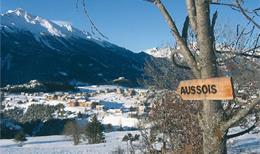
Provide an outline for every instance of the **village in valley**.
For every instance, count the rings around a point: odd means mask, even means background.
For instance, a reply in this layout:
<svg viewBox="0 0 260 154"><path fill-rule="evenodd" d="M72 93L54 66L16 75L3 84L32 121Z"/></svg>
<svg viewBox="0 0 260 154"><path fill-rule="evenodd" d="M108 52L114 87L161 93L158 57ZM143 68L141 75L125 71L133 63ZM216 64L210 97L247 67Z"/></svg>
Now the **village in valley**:
<svg viewBox="0 0 260 154"><path fill-rule="evenodd" d="M31 105L34 104L53 105L53 106L57 105L62 104L64 107L62 112L57 113L56 118L66 119L67 118L75 118L79 116L84 117L88 117L92 115L92 114L96 114L100 117L104 124L110 124L116 126L133 128L137 128L138 124L137 116L147 115L151 104L148 103L147 98L149 91L144 89L127 88L119 86L103 85L100 86L96 85L92 86L82 86L78 87L79 90L75 92L56 92L50 93L38 92L28 93L24 92L13 94L9 94L5 92L3 94L5 98L1 105L2 105L2 109L7 110L12 109L15 107L21 108L25 110Z"/></svg>

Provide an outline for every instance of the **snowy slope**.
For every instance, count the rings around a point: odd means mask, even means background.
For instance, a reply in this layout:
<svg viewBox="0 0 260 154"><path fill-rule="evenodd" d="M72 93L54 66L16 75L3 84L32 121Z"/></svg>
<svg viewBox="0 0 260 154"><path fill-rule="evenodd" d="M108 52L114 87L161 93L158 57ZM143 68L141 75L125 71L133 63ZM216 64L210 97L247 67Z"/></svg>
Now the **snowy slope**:
<svg viewBox="0 0 260 154"><path fill-rule="evenodd" d="M35 38L39 41L41 40L41 41L47 45L48 45L48 41L42 40L42 36L54 36L58 38L63 38L67 39L72 37L75 38L81 38L90 40L104 47L111 47L116 46L108 42L90 34L89 32L85 32L78 29L72 26L70 23L66 22L54 21L48 20L42 17L33 15L29 13L21 8L18 8L14 10L10 10L5 13L1 14L1 30L4 29L10 32L28 31L32 33Z"/></svg>
<svg viewBox="0 0 260 154"><path fill-rule="evenodd" d="M87 144L83 142L80 145L74 146L73 143L68 137L60 135L55 136L33 137L28 137L28 139L23 147L18 147L16 143L12 140L8 139L0 140L0 153L3 154L41 154L56 153L54 154L60 153L73 154L71 153L80 154L108 154L112 153L117 150L118 147L120 147L126 151L127 147L126 142L122 142L122 137L128 133L136 134L139 132L135 131L120 131L122 132L117 132L107 133L105 134L106 142L107 143L95 144Z"/></svg>
<svg viewBox="0 0 260 154"><path fill-rule="evenodd" d="M69 153L92 154L110 154L115 153L119 146L125 153L129 152L126 142L122 142L122 137L128 133L137 134L140 132L136 131L121 131L117 132L105 133L106 139L106 143L96 144L87 144L83 142L76 146L74 146L72 141L68 137L60 135L53 136L33 137L28 137L28 139L25 143L23 147L18 147L14 141L10 139L4 139L0 140L0 154L31 154L38 153L36 154L59 153ZM236 138L232 142L228 142L228 154L235 154L242 153L240 154L255 153L260 153L260 138L259 134L255 135L247 134L240 137ZM136 142L135 145L138 145L138 142ZM141 153L137 151L136 153Z"/></svg>
<svg viewBox="0 0 260 154"><path fill-rule="evenodd" d="M227 148L228 146L228 153L231 154L244 153L242 154L255 153L260 153L260 134L245 134L245 135L234 138L228 141Z"/></svg>
<svg viewBox="0 0 260 154"><path fill-rule="evenodd" d="M67 25L61 24L59 25L53 22L43 18L39 16L34 16L20 8L19 8L15 10L10 10L6 12L8 13L1 14L1 28L5 28L9 30L14 32L18 30L22 30L29 31L34 34L34 36L38 38L39 37L45 35L50 35L60 37L80 37L84 38L91 37L86 34L85 35L82 31L78 30L70 25L66 24Z"/></svg>

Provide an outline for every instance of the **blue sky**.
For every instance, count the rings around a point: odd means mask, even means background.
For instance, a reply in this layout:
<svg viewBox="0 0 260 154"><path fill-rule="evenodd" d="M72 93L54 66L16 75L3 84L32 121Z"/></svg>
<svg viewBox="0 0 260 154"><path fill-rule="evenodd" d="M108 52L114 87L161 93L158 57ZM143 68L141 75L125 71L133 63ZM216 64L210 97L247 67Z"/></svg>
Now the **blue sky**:
<svg viewBox="0 0 260 154"><path fill-rule="evenodd" d="M109 37L109 41L118 45L129 49L136 52L149 48L162 46L167 43L172 44L174 40L171 35L167 25L163 19L158 9L151 4L142 0L86 0L87 8L90 16L100 31ZM44 17L51 20L68 21L74 26L82 30L90 31L90 25L87 19L84 15L82 7L76 8L76 0L1 0L1 14L11 9L22 8L32 14ZM185 7L185 0L180 0L176 1L170 0L163 0L176 22L180 30L186 16ZM231 24L243 22L245 20L238 13L225 7L218 7L219 15L218 22ZM249 6L256 6L258 0L250 0Z"/></svg>

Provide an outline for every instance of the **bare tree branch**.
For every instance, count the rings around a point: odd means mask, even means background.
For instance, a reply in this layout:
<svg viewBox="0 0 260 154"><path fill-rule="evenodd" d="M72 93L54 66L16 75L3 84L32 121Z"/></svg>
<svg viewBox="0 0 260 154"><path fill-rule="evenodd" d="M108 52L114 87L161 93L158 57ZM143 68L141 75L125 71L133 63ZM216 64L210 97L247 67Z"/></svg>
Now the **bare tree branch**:
<svg viewBox="0 0 260 154"><path fill-rule="evenodd" d="M210 3L214 5L219 5L228 6L232 8L234 10L241 12L244 17L251 22L259 29L260 29L260 25L254 20L252 20L254 19L247 14L248 13L254 13L258 16L259 16L257 12L259 8L255 9L251 12L243 8L242 7L239 1L240 0L236 0L236 3L235 4L229 3L213 2Z"/></svg>
<svg viewBox="0 0 260 154"><path fill-rule="evenodd" d="M156 1L154 0L143 0L145 1L153 3Z"/></svg>
<svg viewBox="0 0 260 154"><path fill-rule="evenodd" d="M251 131L256 128L256 125L255 124L253 125L247 129L243 131L233 134L229 135L227 135L227 139L229 139L243 135L250 132Z"/></svg>
<svg viewBox="0 0 260 154"><path fill-rule="evenodd" d="M211 34L213 37L213 39L211 40L215 41L214 30L214 26L215 28L216 21L218 14L218 13L216 10L214 14L213 14L211 28Z"/></svg>
<svg viewBox="0 0 260 154"><path fill-rule="evenodd" d="M189 27L189 17L187 16L184 23L182 31L182 37L186 43L187 46L188 33Z"/></svg>
<svg viewBox="0 0 260 154"><path fill-rule="evenodd" d="M253 12L258 16L260 16L260 14L258 14L258 11L260 11L260 7L253 10Z"/></svg>
<svg viewBox="0 0 260 154"><path fill-rule="evenodd" d="M249 54L250 51L253 51L254 53L255 50L260 48L260 46L257 46L251 49L249 49L243 52L239 52L225 51L216 50L216 52L220 53L221 54L228 54L238 56L250 57L255 58L260 58L260 55L256 54Z"/></svg>
<svg viewBox="0 0 260 154"><path fill-rule="evenodd" d="M178 62L177 61L175 57L176 53L173 53L171 57L171 59L174 65L178 67L183 69L190 70L191 68L182 64L181 64Z"/></svg>
<svg viewBox="0 0 260 154"><path fill-rule="evenodd" d="M216 50L218 53L223 54L228 54L238 56L245 57L260 58L260 55L256 55L245 53L239 53L227 51L222 51ZM232 59L231 57L230 59Z"/></svg>
<svg viewBox="0 0 260 154"><path fill-rule="evenodd" d="M172 18L165 7L160 0L155 0L154 3L158 8L162 14L166 21L168 25L171 30L173 36L175 37L176 41L180 48L183 56L184 56L184 58L187 63L191 68L193 74L196 78L200 78L200 75L195 58L194 56L189 49L186 44L182 37L181 37L179 33L176 25Z"/></svg>
<svg viewBox="0 0 260 154"><path fill-rule="evenodd" d="M221 2L222 3L218 2L211 2L211 4L216 5L220 5L227 6L235 8L236 8L238 7L234 4L229 3L225 3ZM238 9L237 10L238 12Z"/></svg>
<svg viewBox="0 0 260 154"><path fill-rule="evenodd" d="M190 20L190 24L192 28L195 33L197 32L197 25L196 16L196 12L195 1L193 0L186 0L187 9L189 18Z"/></svg>
<svg viewBox="0 0 260 154"><path fill-rule="evenodd" d="M237 0L236 0L237 6L242 14L250 21L259 29L260 29L260 25L249 16L241 6L239 1Z"/></svg>
<svg viewBox="0 0 260 154"><path fill-rule="evenodd" d="M255 123L250 127L245 130L242 131L234 134L228 135L227 134L227 139L233 138L239 136L243 135L247 133L248 133L256 128L259 123L260 118L259 120L260 117L259 116L260 113L257 113L255 116Z"/></svg>
<svg viewBox="0 0 260 154"><path fill-rule="evenodd" d="M82 2L84 13L88 19L91 24L92 28L94 28L94 30L98 32L98 34L102 36L103 38L108 39L108 37L106 36L101 32L99 30L96 26L92 20L89 15L86 7L86 3L85 0L82 0ZM78 4L78 0L77 1ZM76 5L77 8L77 4Z"/></svg>
<svg viewBox="0 0 260 154"><path fill-rule="evenodd" d="M228 129L238 122L252 111L256 105L260 103L260 97L258 96L259 97L254 100L249 104L243 108L235 114L228 120L224 122L224 124L220 127L222 128L220 129L224 131Z"/></svg>

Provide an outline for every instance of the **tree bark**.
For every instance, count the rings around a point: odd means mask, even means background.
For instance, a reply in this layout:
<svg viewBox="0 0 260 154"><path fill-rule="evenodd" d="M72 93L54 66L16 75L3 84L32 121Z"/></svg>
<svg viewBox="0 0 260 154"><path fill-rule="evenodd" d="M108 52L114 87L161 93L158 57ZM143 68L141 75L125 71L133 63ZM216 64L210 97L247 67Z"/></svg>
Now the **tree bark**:
<svg viewBox="0 0 260 154"><path fill-rule="evenodd" d="M197 0L195 6L196 6L197 28L197 36L198 44L200 52L200 55L197 60L199 64L200 74L201 72L201 78L209 78L218 76L216 61L216 57L214 52L213 43L213 39L211 33L210 19L210 15L209 0ZM222 106L221 101L203 101L202 118L202 123L201 127L203 131L203 150L205 154L211 153L218 154L226 153L226 132L221 131L220 126L224 114Z"/></svg>
<svg viewBox="0 0 260 154"><path fill-rule="evenodd" d="M188 15L190 20L190 24L194 32L198 31L197 30L197 26L196 15L195 5L195 1L193 0L186 0L187 10L189 15Z"/></svg>
<svg viewBox="0 0 260 154"><path fill-rule="evenodd" d="M203 107L202 120L202 124L200 125L203 131L202 130L203 138L203 150L204 154L225 154L226 152L226 135L227 131L223 132L220 127L221 126L220 124L222 120L222 114L221 110L218 110L218 105L216 105L221 103L218 101L203 101Z"/></svg>

